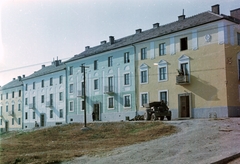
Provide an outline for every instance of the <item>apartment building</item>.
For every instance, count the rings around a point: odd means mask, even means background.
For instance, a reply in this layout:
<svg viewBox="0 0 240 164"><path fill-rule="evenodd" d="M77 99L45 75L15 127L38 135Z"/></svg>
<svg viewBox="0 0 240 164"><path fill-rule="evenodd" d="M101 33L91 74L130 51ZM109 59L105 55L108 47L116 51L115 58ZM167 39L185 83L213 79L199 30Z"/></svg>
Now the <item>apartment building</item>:
<svg viewBox="0 0 240 164"><path fill-rule="evenodd" d="M17 78L13 78L13 80L0 88L0 126L1 132L3 132L15 130L22 129L22 120L23 100L23 96L22 92L23 90L22 77L20 76L16 79Z"/></svg>
<svg viewBox="0 0 240 164"><path fill-rule="evenodd" d="M23 105L23 127L24 129L37 127L52 126L60 124L66 123L66 81L66 75L65 64L60 61L62 60L54 60L51 65L47 66L43 65L41 69L28 76L23 79L23 92L24 96Z"/></svg>

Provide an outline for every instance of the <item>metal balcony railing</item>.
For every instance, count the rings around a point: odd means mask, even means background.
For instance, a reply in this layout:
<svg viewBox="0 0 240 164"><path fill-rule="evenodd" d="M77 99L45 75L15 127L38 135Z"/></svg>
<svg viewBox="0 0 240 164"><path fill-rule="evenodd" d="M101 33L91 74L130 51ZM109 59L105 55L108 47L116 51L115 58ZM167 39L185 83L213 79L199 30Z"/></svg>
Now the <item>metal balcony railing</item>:
<svg viewBox="0 0 240 164"><path fill-rule="evenodd" d="M77 93L77 97L84 97L84 90L78 90Z"/></svg>
<svg viewBox="0 0 240 164"><path fill-rule="evenodd" d="M113 94L114 92L114 87L112 86L105 86L104 91L104 93L109 94Z"/></svg>
<svg viewBox="0 0 240 164"><path fill-rule="evenodd" d="M52 107L53 105L53 100L48 101L46 103L46 107Z"/></svg>
<svg viewBox="0 0 240 164"><path fill-rule="evenodd" d="M12 111L8 111L8 115L10 116L14 116L14 111L10 110Z"/></svg>
<svg viewBox="0 0 240 164"><path fill-rule="evenodd" d="M187 75L177 75L176 78L176 84L189 84L189 76Z"/></svg>
<svg viewBox="0 0 240 164"><path fill-rule="evenodd" d="M29 104L29 109L35 109L35 104L33 103L31 104Z"/></svg>

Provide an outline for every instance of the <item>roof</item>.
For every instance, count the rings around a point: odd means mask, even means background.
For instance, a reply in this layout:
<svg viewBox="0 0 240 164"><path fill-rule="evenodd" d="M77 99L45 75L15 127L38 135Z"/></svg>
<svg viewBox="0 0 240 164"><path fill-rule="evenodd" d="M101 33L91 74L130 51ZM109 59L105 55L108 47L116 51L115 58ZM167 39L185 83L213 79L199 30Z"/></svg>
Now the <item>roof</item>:
<svg viewBox="0 0 240 164"><path fill-rule="evenodd" d="M164 25L144 31L140 33L135 34L122 38L115 40L113 44L107 43L90 48L75 56L65 62L65 63L69 62L83 58L97 54L108 51L123 47L128 46L144 41L158 37L159 37L173 33L191 28L209 23L217 21L223 19L227 19L236 23L237 23L236 20L232 19L230 17L223 15L219 15L214 13L210 11L207 11L184 19Z"/></svg>
<svg viewBox="0 0 240 164"><path fill-rule="evenodd" d="M17 79L13 80L5 85L1 87L0 88L1 91L4 90L16 87L22 86L23 84L21 80Z"/></svg>
<svg viewBox="0 0 240 164"><path fill-rule="evenodd" d="M34 72L34 73L24 78L23 80L26 80L37 77L49 74L63 70L67 67L66 66L64 63L59 63L59 66L57 63L57 65L52 63L52 65L48 66L41 67L43 68L39 70Z"/></svg>

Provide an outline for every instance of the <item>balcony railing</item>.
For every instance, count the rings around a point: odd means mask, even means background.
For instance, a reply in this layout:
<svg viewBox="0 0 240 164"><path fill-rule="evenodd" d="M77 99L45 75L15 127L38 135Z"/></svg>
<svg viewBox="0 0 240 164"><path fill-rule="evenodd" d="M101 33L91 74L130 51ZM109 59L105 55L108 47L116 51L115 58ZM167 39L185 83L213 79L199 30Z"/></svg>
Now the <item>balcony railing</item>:
<svg viewBox="0 0 240 164"><path fill-rule="evenodd" d="M48 101L46 103L46 107L52 107L53 105L53 100Z"/></svg>
<svg viewBox="0 0 240 164"><path fill-rule="evenodd" d="M14 116L14 111L10 110L12 111L8 111L8 115L10 116Z"/></svg>
<svg viewBox="0 0 240 164"><path fill-rule="evenodd" d="M84 97L84 90L78 90L77 93L77 97Z"/></svg>
<svg viewBox="0 0 240 164"><path fill-rule="evenodd" d="M35 107L35 104L33 103L31 104L29 104L29 109L33 109L34 111Z"/></svg>
<svg viewBox="0 0 240 164"><path fill-rule="evenodd" d="M189 84L189 76L187 75L177 75L176 78L176 84L178 85L181 84L179 85L184 84Z"/></svg>
<svg viewBox="0 0 240 164"><path fill-rule="evenodd" d="M109 94L113 94L114 92L114 87L112 86L105 86L104 91L104 93Z"/></svg>

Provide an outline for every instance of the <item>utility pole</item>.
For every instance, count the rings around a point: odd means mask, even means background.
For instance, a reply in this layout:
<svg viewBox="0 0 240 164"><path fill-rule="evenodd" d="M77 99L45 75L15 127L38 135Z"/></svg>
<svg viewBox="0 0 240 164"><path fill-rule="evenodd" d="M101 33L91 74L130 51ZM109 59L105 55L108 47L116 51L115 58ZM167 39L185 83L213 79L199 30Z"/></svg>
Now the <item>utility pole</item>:
<svg viewBox="0 0 240 164"><path fill-rule="evenodd" d="M86 130L90 129L86 127L88 126L85 124L87 124L86 109L86 79L85 72L85 68L90 68L88 67L83 65L81 66L80 66L83 71L84 81L83 83L85 84L83 86L84 90L83 94L84 98L84 128L83 126L82 130Z"/></svg>

